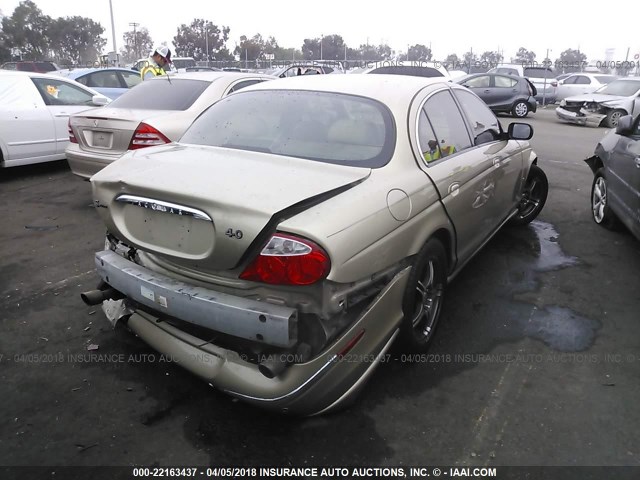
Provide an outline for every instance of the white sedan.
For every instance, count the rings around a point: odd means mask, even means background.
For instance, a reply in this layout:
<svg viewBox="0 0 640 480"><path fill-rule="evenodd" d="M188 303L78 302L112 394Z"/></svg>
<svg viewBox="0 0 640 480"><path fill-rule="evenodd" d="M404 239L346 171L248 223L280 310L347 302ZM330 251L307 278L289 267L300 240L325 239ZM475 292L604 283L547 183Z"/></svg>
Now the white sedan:
<svg viewBox="0 0 640 480"><path fill-rule="evenodd" d="M65 159L65 148L69 142L68 127L69 116L88 108L107 104L110 100L103 95L72 80L65 79L60 76L30 72L21 72L1 71L0 76L0 168Z"/></svg>
<svg viewBox="0 0 640 480"><path fill-rule="evenodd" d="M581 73L575 73L558 82L557 96L556 98L558 102L568 97L579 95L592 93L601 87L617 79L616 75Z"/></svg>

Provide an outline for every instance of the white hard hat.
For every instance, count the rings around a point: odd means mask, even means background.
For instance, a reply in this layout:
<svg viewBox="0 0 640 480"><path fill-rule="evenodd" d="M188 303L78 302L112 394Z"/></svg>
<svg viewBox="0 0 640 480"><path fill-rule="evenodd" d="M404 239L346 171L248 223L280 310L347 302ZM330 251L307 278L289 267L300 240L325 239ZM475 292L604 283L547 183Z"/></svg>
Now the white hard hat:
<svg viewBox="0 0 640 480"><path fill-rule="evenodd" d="M162 45L161 46L157 46L152 52L151 56L155 55L156 53L163 57L168 63L171 63L171 53L170 49L166 46Z"/></svg>

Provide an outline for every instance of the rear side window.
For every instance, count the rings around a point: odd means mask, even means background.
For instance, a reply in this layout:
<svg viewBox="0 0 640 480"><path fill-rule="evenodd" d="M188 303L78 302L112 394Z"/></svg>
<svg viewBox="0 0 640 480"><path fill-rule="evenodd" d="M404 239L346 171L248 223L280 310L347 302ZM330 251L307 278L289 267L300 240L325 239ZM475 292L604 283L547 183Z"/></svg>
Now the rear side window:
<svg viewBox="0 0 640 480"><path fill-rule="evenodd" d="M248 150L301 158L327 163L373 168L385 165L391 158L395 145L395 127L389 110L383 105L371 99L350 95L310 91L262 90L243 92L227 97L213 105L195 121L179 141L185 143Z"/></svg>
<svg viewBox="0 0 640 480"><path fill-rule="evenodd" d="M518 76L519 74L518 70L510 68L500 67L501 68L497 68L491 73L498 73L510 75L514 75Z"/></svg>
<svg viewBox="0 0 640 480"><path fill-rule="evenodd" d="M494 79L495 83L495 87L502 88L511 88L515 87L518 82L518 80L511 77L501 76L495 76Z"/></svg>
<svg viewBox="0 0 640 480"><path fill-rule="evenodd" d="M426 116L420 118L427 118L435 135L440 157L431 156L433 160L457 153L472 146L465 123L461 114L451 94L447 91L443 91L435 94L427 100L423 108ZM420 147L423 154L433 149L434 145L422 145L421 142ZM429 161L425 154L425 159Z"/></svg>
<svg viewBox="0 0 640 480"><path fill-rule="evenodd" d="M130 90L109 104L104 108L116 108L182 111L188 109L212 83L207 81L175 78L170 80L166 75L140 83L135 89Z"/></svg>
<svg viewBox="0 0 640 480"><path fill-rule="evenodd" d="M121 88L121 86L117 71L109 70L111 71L100 71L90 74L82 78L86 78L86 82L80 82L87 86L93 88Z"/></svg>

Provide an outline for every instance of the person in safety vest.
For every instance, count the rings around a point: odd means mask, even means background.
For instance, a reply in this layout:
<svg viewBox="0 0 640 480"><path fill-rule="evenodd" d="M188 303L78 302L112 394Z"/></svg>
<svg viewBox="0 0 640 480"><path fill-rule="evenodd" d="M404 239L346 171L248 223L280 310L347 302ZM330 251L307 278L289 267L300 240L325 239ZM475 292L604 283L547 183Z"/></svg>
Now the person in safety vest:
<svg viewBox="0 0 640 480"><path fill-rule="evenodd" d="M423 153L424 157L427 162L434 161L447 156L451 154L455 153L455 147L452 145L447 145L439 146L436 140L430 140L428 143L429 147L429 151Z"/></svg>
<svg viewBox="0 0 640 480"><path fill-rule="evenodd" d="M166 46L157 46L151 53L146 65L142 68L140 73L143 80L166 74L164 67L171 63L171 50Z"/></svg>

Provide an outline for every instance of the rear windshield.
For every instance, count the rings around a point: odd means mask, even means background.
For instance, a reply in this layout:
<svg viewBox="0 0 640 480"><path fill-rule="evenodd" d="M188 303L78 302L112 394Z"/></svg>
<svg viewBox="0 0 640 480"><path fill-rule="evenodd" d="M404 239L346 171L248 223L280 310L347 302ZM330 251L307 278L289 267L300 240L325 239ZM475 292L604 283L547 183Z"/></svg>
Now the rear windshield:
<svg viewBox="0 0 640 480"><path fill-rule="evenodd" d="M321 162L371 168L383 166L391 159L395 143L395 127L389 110L378 102L371 99L350 95L308 91L263 90L238 93L225 98L213 105L194 122L181 139L180 143L214 146L262 152L307 159Z"/></svg>
<svg viewBox="0 0 640 480"><path fill-rule="evenodd" d="M532 78L540 78L555 79L555 74L552 69L541 67L530 67L524 69L524 76Z"/></svg>
<svg viewBox="0 0 640 480"><path fill-rule="evenodd" d="M640 88L640 80L636 81L632 81L618 80L619 81L614 81L604 86L597 90L597 93L611 95L628 97L634 95Z"/></svg>
<svg viewBox="0 0 640 480"><path fill-rule="evenodd" d="M385 66L374 69L369 73L376 74L390 74L405 75L425 77L433 78L434 77L444 77L443 73L436 69L431 67L409 66L395 65L397 66Z"/></svg>
<svg viewBox="0 0 640 480"><path fill-rule="evenodd" d="M492 73L498 73L503 74L514 75L518 76L519 74L517 69L504 67L497 67L499 68L495 68L490 71Z"/></svg>
<svg viewBox="0 0 640 480"><path fill-rule="evenodd" d="M154 110L167 110L180 111L188 109L212 82L199 80L171 78L170 80L167 76L162 76L141 83L134 88L129 90L106 106L104 108L120 108Z"/></svg>
<svg viewBox="0 0 640 480"><path fill-rule="evenodd" d="M175 67L178 68L196 67L196 61L193 59L174 59L172 62Z"/></svg>

